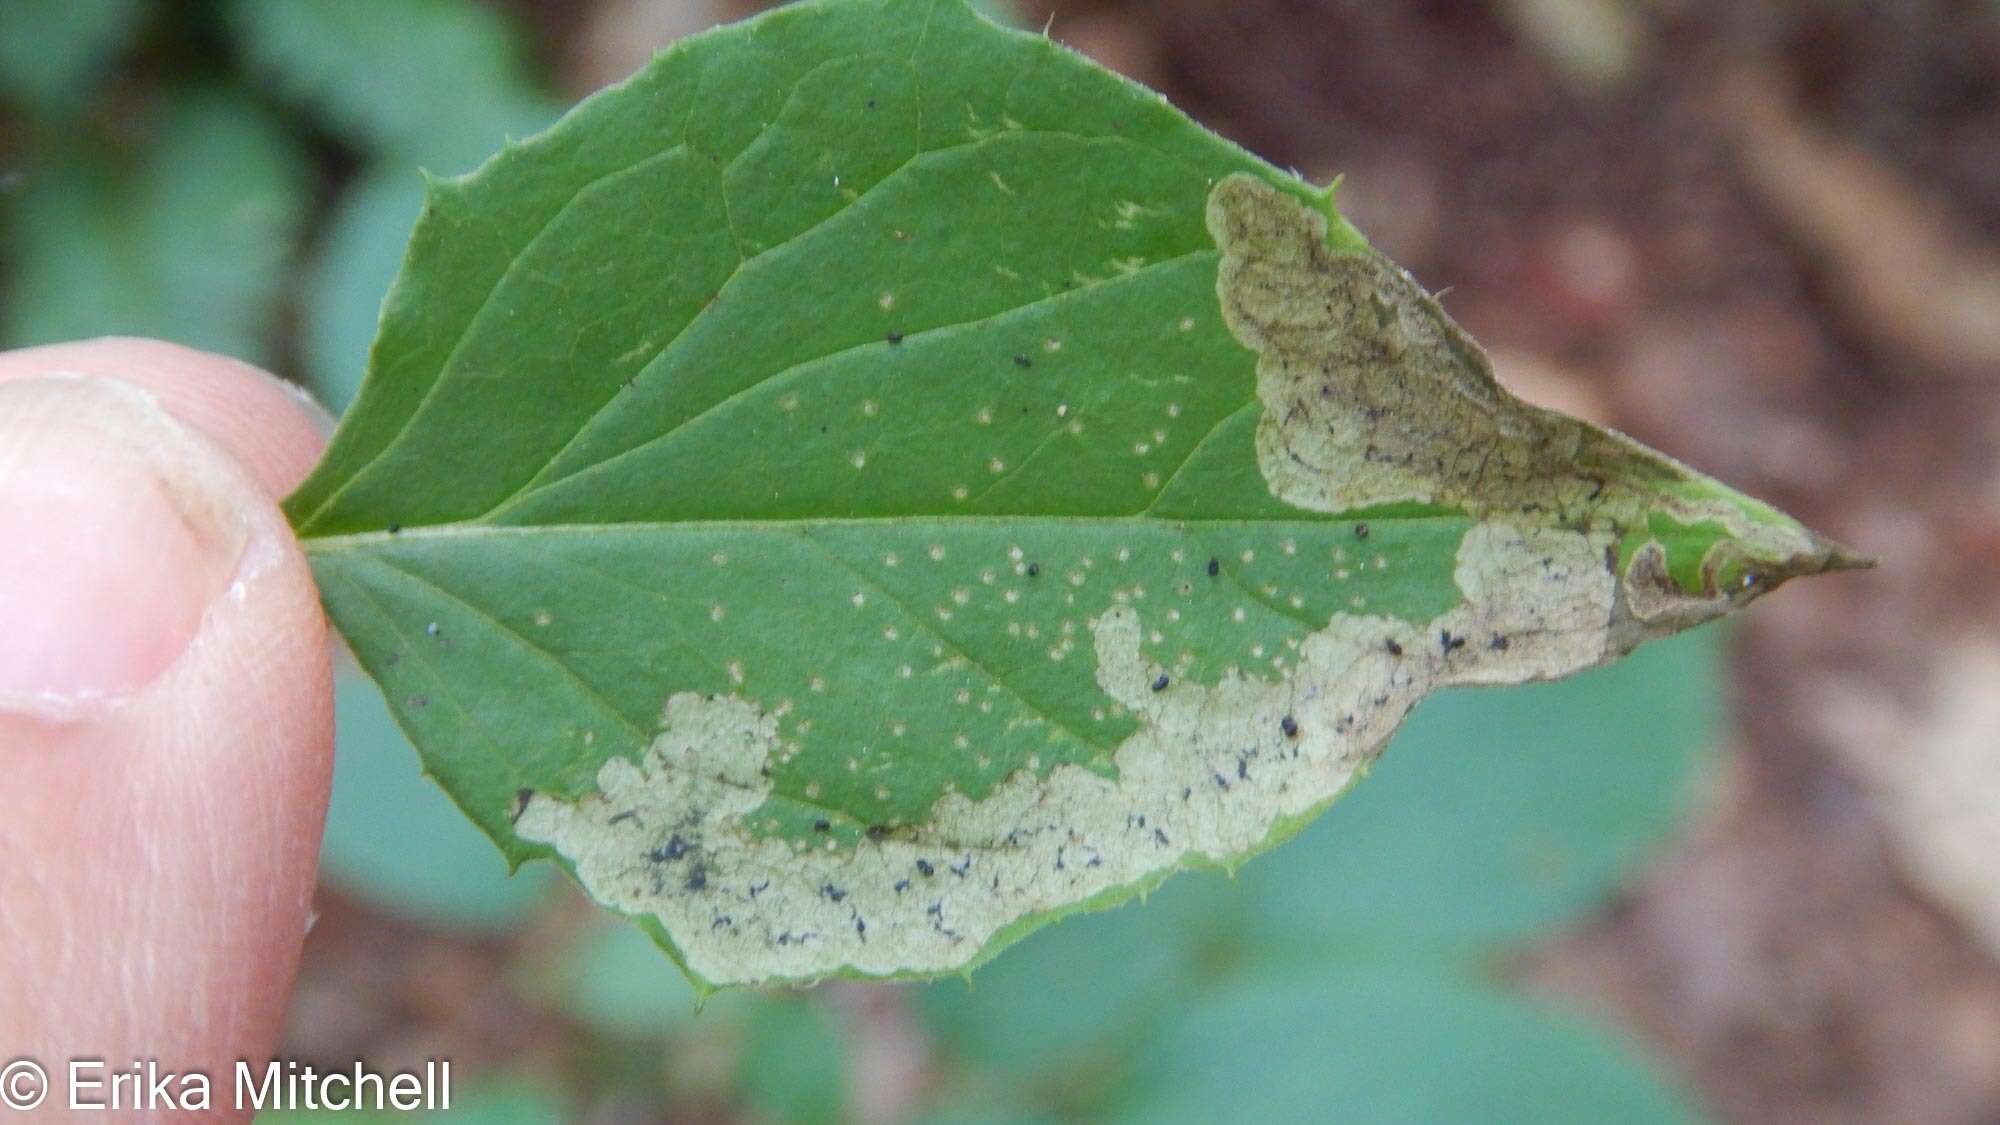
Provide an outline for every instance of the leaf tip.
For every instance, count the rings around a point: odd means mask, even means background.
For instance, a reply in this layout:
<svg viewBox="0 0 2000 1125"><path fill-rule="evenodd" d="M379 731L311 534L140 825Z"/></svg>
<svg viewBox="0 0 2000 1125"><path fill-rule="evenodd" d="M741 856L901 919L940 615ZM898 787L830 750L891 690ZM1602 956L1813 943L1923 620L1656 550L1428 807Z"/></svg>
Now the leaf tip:
<svg viewBox="0 0 2000 1125"><path fill-rule="evenodd" d="M1802 571L1802 574L1835 572L1873 569L1880 565L1880 560L1844 545L1816 532L1808 532L1814 543L1814 556L1819 565L1816 570Z"/></svg>

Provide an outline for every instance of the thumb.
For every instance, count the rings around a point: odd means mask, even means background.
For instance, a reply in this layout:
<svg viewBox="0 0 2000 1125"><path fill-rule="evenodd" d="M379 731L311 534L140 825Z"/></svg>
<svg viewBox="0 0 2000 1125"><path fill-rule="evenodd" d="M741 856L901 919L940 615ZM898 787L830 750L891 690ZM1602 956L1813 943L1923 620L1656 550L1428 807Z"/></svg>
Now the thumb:
<svg viewBox="0 0 2000 1125"><path fill-rule="evenodd" d="M261 1060L274 1046L306 926L331 769L331 675L324 622L305 561L273 499L275 465L309 460L317 451L244 448L251 434L312 434L303 407L266 376L221 358L141 341L103 341L0 355L0 1060L34 1057L60 1084L68 1059L98 1058L112 1071L152 1058L165 1070L205 1072L225 1084L235 1060Z"/></svg>

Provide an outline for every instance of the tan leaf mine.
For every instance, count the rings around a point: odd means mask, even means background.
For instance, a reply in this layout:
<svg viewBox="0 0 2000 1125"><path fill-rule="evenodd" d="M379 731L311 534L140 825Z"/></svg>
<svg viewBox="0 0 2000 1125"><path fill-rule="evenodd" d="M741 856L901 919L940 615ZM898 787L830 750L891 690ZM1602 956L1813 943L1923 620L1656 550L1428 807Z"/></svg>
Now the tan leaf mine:
<svg viewBox="0 0 2000 1125"><path fill-rule="evenodd" d="M1455 506L1478 519L1459 545L1454 576L1465 601L1422 627L1387 617L1340 614L1302 644L1295 664L1270 678L1232 672L1213 685L1182 679L1155 691L1163 669L1142 656L1143 610L1119 605L1092 622L1097 687L1140 722L1115 753L1113 778L1064 764L1044 776L1022 769L982 801L948 794L923 822L842 850L802 847L749 832L746 820L772 790L763 768L780 750L776 719L751 699L677 694L667 701L661 732L639 763L613 759L600 770L599 793L573 803L532 794L517 811L516 833L557 848L601 903L663 924L690 970L709 984L812 979L836 973L931 976L967 967L1008 927L1150 881L1189 862L1231 863L1333 799L1366 767L1417 700L1441 685L1511 683L1570 674L1622 653L1646 637L1715 616L1791 577L1848 561L1811 535L1630 441L1520 403L1495 383L1484 355L1403 272L1376 255L1329 249L1326 217L1252 176L1225 179L1210 194L1209 226L1223 254L1217 294L1232 333L1258 354L1259 464L1274 496L1301 509L1333 513L1404 500ZM1688 595L1670 578L1660 543L1641 544L1619 574L1619 541L1654 513L1727 527L1704 573L1731 561L1749 584Z"/></svg>
<svg viewBox="0 0 2000 1125"><path fill-rule="evenodd" d="M1521 402L1497 383L1486 355L1403 270L1375 253L1334 250L1326 242L1327 218L1259 179L1238 174L1223 181L1209 197L1209 227L1224 253L1218 292L1231 332L1260 355L1258 393L1265 409L1258 436L1259 461L1275 496L1300 507L1333 513L1403 500L1454 506L1480 518L1506 514L1517 523L1626 534L1658 514L1684 524L1714 523L1727 531L1702 561L1706 589L1690 596L1669 579L1663 546L1647 543L1635 551L1624 575L1621 652L1652 634L1669 633L1723 614L1788 578L1863 562L1759 504L1624 436ZM1724 572L1741 576L1732 590L1714 580Z"/></svg>

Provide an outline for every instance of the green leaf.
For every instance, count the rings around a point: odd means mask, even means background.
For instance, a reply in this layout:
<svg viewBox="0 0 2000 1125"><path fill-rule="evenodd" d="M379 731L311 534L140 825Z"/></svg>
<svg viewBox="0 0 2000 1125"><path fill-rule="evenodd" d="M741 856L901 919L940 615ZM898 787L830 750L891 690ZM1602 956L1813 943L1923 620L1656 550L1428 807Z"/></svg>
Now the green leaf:
<svg viewBox="0 0 2000 1125"><path fill-rule="evenodd" d="M1067 911L1114 905L1182 868L1234 864L1298 830L1363 771L1409 708L1433 688L1559 677L1743 605L1789 578L1854 561L1780 514L1621 437L1523 405L1495 385L1485 356L1406 275L1372 252L1319 191L1203 131L1155 96L1036 36L990 25L958 0L824 0L680 42L632 79L463 179L434 185L387 305L362 392L317 471L287 502L332 614L441 782L511 858L556 857L601 903L639 919L702 984L960 971Z"/></svg>
<svg viewBox="0 0 2000 1125"><path fill-rule="evenodd" d="M604 1035L633 1040L658 1039L685 1027L695 1018L698 999L684 975L659 957L657 947L641 932L629 926L606 926L591 932L559 969L557 1004L575 1020ZM704 1010L704 1018L715 1018Z"/></svg>
<svg viewBox="0 0 2000 1125"><path fill-rule="evenodd" d="M951 1055L996 1077L998 1084L1017 1093L1053 1083L1087 1086L1117 1065L1133 1038L1173 1013L1203 977L1203 958L1221 926L1239 916L1231 889L1216 876L1177 880L1154 894L1145 908L1072 918L1030 936L1019 948L981 971L976 981L938 981L916 995L916 1008ZM1066 1091L1040 1091L1059 1096Z"/></svg>
<svg viewBox="0 0 2000 1125"><path fill-rule="evenodd" d="M545 870L528 870L511 879L506 865L431 782L419 776L417 757L390 717L380 695L358 676L341 676L337 682L336 770L322 853L322 876L351 895L407 919L469 932L506 932L516 927L545 895L548 887Z"/></svg>
<svg viewBox="0 0 2000 1125"><path fill-rule="evenodd" d="M0 97L19 100L46 113L61 115L73 113L138 27L146 10L140 0L8 0L0 6Z"/></svg>
<svg viewBox="0 0 2000 1125"><path fill-rule="evenodd" d="M508 137L540 129L556 114L529 76L513 33L498 7L469 0L370 0L366 3L325 3L320 0L240 0L228 7L232 28L252 67L289 96L316 108L338 135L365 149L447 172L470 167Z"/></svg>
<svg viewBox="0 0 2000 1125"><path fill-rule="evenodd" d="M739 1066L737 1081L740 1097L759 1119L807 1125L853 1120L847 1106L847 1056L841 1032L822 1005L801 998L758 1005L751 1014L748 1039Z"/></svg>
<svg viewBox="0 0 2000 1125"><path fill-rule="evenodd" d="M255 361L267 359L274 313L305 208L305 179L300 155L284 133L246 101L217 90L181 94L164 109L155 146L137 166L125 166L108 154L78 147L62 151L27 171L25 187L6 215L6 244L13 265L3 336L13 346L108 334L157 336Z"/></svg>
<svg viewBox="0 0 2000 1125"><path fill-rule="evenodd" d="M1468 1121L1679 1123L1700 1119L1692 1105L1615 1039L1581 1021L1547 1012L1468 981L1365 964L1332 967L1304 979L1292 972L1255 976L1210 995L1142 1052L1127 1081L1115 1120L1154 1123L1319 1120L1337 1106L1339 1119L1377 1123Z"/></svg>

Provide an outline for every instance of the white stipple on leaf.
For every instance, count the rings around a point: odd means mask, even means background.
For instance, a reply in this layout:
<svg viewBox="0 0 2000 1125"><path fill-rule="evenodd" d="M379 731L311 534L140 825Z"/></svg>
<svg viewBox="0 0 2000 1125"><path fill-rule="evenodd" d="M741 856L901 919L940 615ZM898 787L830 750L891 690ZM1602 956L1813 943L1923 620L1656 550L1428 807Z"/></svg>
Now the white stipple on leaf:
<svg viewBox="0 0 2000 1125"><path fill-rule="evenodd" d="M451 797L517 862L558 854L602 902L635 916L709 983L944 973L967 967L1067 910L1115 905L1187 863L1236 863L1296 827L1352 780L1411 704L1438 684L1557 676L1741 604L1787 577L1843 561L1784 517L1635 444L1520 405L1494 383L1485 359L1433 302L1333 213L1326 196L1199 128L1157 97L1037 35L999 29L958 0L821 0L681 41L630 81L461 180L433 184L359 395L320 466L286 503L329 611Z"/></svg>
<svg viewBox="0 0 2000 1125"><path fill-rule="evenodd" d="M1116 779L1064 764L1043 777L1022 769L983 801L948 794L923 823L863 840L851 849L804 849L751 831L751 820L771 792L763 770L780 748L775 718L741 698L677 695L668 701L660 733L639 764L615 758L601 769L598 794L573 803L534 794L521 809L515 831L562 851L595 898L627 914L655 916L674 937L689 969L713 985L838 974L927 975L954 971L972 962L1003 928L1196 861L1228 863L1259 850L1281 824L1314 812L1345 789L1422 695L1445 683L1502 682L1564 674L1603 660L1614 591L1599 545L1580 533L1483 524L1465 537L1456 574L1468 602L1421 627L1387 618L1340 616L1305 641L1289 674L1268 679L1232 673L1213 685L1184 680L1157 687L1167 670L1143 656L1143 614L1123 606L1092 622L1097 687L1142 722L1115 753Z"/></svg>
<svg viewBox="0 0 2000 1125"><path fill-rule="evenodd" d="M519 809L515 832L563 853L595 898L627 914L658 918L692 972L712 985L834 976L927 976L963 969L1023 923L1151 882L1180 866L1236 863L1343 792L1420 699L1442 685L1515 683L1571 674L1618 655L1651 633L1710 617L1775 584L1682 593L1653 540L1618 564L1621 537L1655 510L1730 527L1722 545L1777 577L1819 547L1787 521L1768 521L1678 465L1625 440L1519 404L1493 383L1482 355L1402 273L1374 256L1328 250L1325 219L1254 177L1227 178L1211 194L1209 224L1223 253L1217 299L1237 339L1260 354L1258 468L1275 497L1300 509L1337 512L1403 500L1453 505L1477 519L1458 544L1453 580L1463 600L1425 623L1342 612L1274 658L1203 681L1148 652L1147 637L1171 613L1119 596L1089 621L1091 679L1110 709L1138 721L1099 772L1064 763L1043 774L1030 761L980 800L949 791L917 822L873 831L846 846L788 840L756 827L774 790L767 767L782 757L779 729L758 702L741 696L673 695L659 735L638 763L615 758L601 769L598 793L573 802L532 794ZM974 746L959 734L953 752L980 756L1013 749ZM1648 498L1660 486L1681 486L1671 503ZM1067 639L1047 653L1058 664L1075 648ZM1248 570L1259 558L1247 548L1235 560Z"/></svg>

